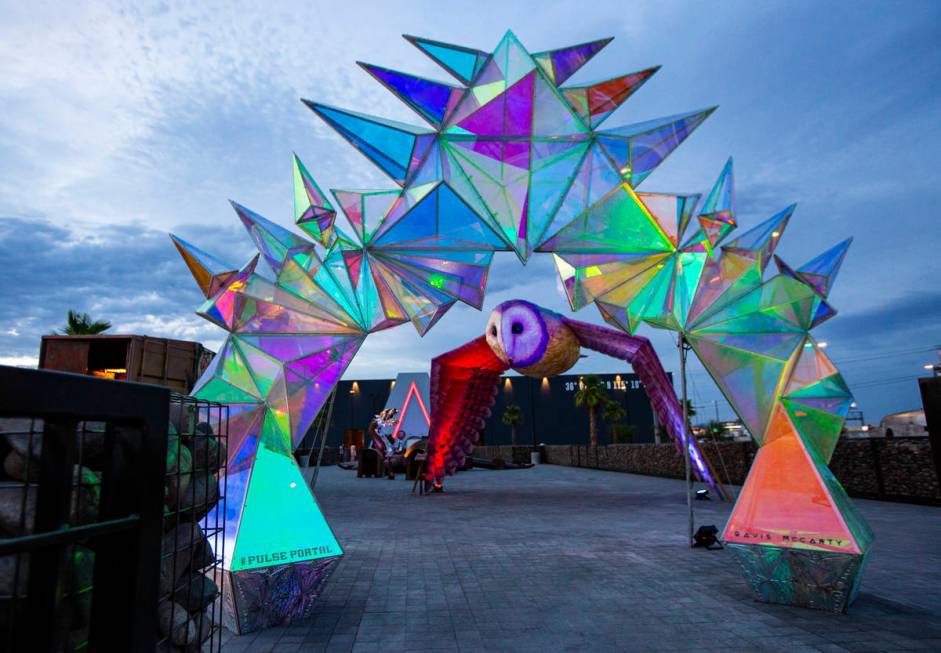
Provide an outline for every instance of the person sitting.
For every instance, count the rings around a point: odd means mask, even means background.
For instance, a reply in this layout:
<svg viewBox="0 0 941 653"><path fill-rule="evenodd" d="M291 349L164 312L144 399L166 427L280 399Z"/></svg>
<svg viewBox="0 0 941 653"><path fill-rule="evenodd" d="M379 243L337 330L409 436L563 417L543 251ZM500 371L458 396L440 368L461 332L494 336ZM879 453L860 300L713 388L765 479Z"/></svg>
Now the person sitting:
<svg viewBox="0 0 941 653"><path fill-rule="evenodd" d="M385 460L387 476L389 480L395 480L395 468L399 466L404 466L404 461L405 443L407 436L406 432L400 428L393 438Z"/></svg>

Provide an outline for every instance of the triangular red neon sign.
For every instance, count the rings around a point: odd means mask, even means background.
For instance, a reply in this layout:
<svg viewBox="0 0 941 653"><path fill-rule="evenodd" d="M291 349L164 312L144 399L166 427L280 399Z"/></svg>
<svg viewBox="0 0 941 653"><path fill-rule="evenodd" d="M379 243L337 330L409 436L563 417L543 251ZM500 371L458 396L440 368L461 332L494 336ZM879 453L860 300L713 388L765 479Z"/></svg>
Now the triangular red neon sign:
<svg viewBox="0 0 941 653"><path fill-rule="evenodd" d="M413 395L415 396L423 414L426 423L430 428L430 419L428 411L423 401L414 381L412 381L402 406L401 413L393 431L392 438L394 440L398 433L402 424L406 417L410 401Z"/></svg>

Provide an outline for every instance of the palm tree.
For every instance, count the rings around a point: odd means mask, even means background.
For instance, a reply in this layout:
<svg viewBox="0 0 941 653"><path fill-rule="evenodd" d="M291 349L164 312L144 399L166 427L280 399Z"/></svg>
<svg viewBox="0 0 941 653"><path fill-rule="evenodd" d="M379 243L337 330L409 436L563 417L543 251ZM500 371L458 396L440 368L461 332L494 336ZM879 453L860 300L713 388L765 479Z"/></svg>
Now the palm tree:
<svg viewBox="0 0 941 653"><path fill-rule="evenodd" d="M607 400L602 411L602 416L604 420L614 424L619 422L626 417L626 412L622 405L616 401L612 400Z"/></svg>
<svg viewBox="0 0 941 653"><path fill-rule="evenodd" d="M636 435L637 427L632 424L612 424L610 428L611 441L615 444L631 443Z"/></svg>
<svg viewBox="0 0 941 653"><path fill-rule="evenodd" d="M620 423L626 416L626 411L620 403L614 400L607 399L602 410L602 418L610 424L607 430L609 443L615 444L620 442L622 439L629 440L632 436L627 433L634 427Z"/></svg>
<svg viewBox="0 0 941 653"><path fill-rule="evenodd" d="M596 375L590 375L585 377L580 383L580 388L575 395L575 407L586 407L589 415L589 432L591 444L597 447L598 441L596 423L596 416L598 407L608 401L602 382Z"/></svg>
<svg viewBox="0 0 941 653"><path fill-rule="evenodd" d="M69 309L67 317L67 322L63 330L64 335L74 336L75 335L92 335L101 333L111 328L111 322L104 320L93 320L88 313L80 313Z"/></svg>
<svg viewBox="0 0 941 653"><path fill-rule="evenodd" d="M502 422L511 427L511 442L513 447L517 447L517 425L523 422L523 415L520 406L513 404L508 404L505 409L502 416Z"/></svg>

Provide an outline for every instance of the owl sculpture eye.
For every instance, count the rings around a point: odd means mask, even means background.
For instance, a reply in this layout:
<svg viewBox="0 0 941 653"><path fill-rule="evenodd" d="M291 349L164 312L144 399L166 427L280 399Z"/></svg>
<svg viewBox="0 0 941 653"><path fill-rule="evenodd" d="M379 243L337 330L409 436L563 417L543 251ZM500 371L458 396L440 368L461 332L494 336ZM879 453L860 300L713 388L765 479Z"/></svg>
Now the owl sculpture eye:
<svg viewBox="0 0 941 653"><path fill-rule="evenodd" d="M503 308L500 321L501 325L503 351L513 367L525 367L539 361L545 352L548 341L548 334L545 323L539 312L538 308L525 302L515 302Z"/></svg>

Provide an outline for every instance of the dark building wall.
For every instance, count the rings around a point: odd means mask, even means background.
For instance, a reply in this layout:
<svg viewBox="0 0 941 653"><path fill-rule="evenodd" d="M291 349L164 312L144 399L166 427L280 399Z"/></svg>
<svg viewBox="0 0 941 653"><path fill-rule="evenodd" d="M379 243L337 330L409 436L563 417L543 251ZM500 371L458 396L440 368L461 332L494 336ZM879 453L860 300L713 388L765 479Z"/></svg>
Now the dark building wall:
<svg viewBox="0 0 941 653"><path fill-rule="evenodd" d="M530 444L534 441L549 444L582 444L588 442L588 415L586 409L574 407L574 397L578 387L579 375L562 375L545 381L521 376L507 376L501 379L495 405L484 429L483 439L486 444L508 444L512 441L510 427L502 423L503 410L512 402L521 407L524 420L517 430L518 444ZM391 379L356 381L355 393L352 381L342 381L338 384L327 443L329 447L342 445L344 430L352 428L365 430L373 416L384 407L391 388ZM598 375L608 388L608 397L622 404L627 414L624 423L635 425L638 429L633 442L654 442L653 414L648 398L637 376L631 373ZM599 436L602 443L608 442L607 426L598 413Z"/></svg>
<svg viewBox="0 0 941 653"><path fill-rule="evenodd" d="M339 446L343 444L343 436L346 429L361 429L365 431L373 417L383 409L388 398L392 383L391 379L374 380L341 381L338 385L332 413L331 425L328 433L327 446Z"/></svg>
<svg viewBox="0 0 941 653"><path fill-rule="evenodd" d="M588 411L584 408L576 408L574 400L578 387L579 375L563 375L545 380L516 376L506 376L501 382L491 418L487 422L482 440L489 445L509 444L511 440L511 428L502 423L502 415L507 405L514 403L521 407L524 420L517 428L517 444L530 444L534 441L547 444L580 444L588 442ZM634 442L654 442L653 413L645 392L636 375L625 373L597 375L608 388L607 394L610 399L619 402L627 413L624 422L638 427ZM602 419L599 410L598 421L600 442L608 442L607 425Z"/></svg>

